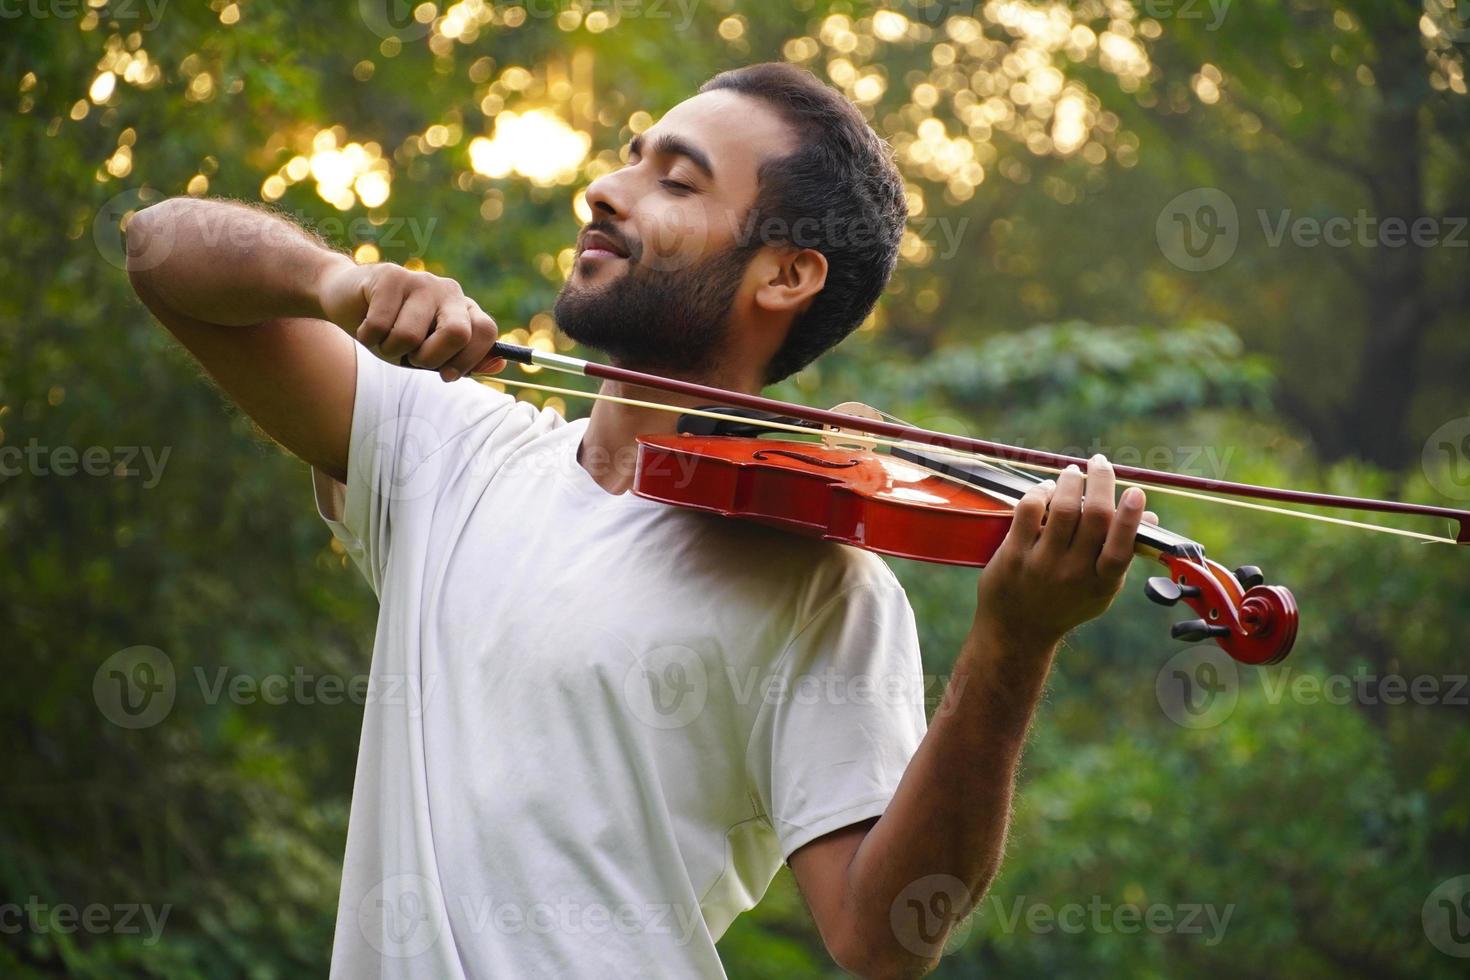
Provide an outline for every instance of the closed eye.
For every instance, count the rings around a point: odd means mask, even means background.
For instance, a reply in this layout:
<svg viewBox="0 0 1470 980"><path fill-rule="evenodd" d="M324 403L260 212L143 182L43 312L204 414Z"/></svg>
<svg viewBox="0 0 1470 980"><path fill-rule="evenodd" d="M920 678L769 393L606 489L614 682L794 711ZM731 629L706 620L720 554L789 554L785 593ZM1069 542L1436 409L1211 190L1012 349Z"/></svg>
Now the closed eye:
<svg viewBox="0 0 1470 980"><path fill-rule="evenodd" d="M694 192L695 188L688 184L672 179L663 179L659 183L673 193L681 195L689 194Z"/></svg>

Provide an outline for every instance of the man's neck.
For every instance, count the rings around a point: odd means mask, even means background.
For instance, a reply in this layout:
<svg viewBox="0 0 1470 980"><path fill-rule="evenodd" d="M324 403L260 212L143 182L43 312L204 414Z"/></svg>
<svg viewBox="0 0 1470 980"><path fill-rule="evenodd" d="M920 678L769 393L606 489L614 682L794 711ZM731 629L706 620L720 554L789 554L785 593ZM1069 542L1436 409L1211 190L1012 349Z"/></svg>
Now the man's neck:
<svg viewBox="0 0 1470 980"><path fill-rule="evenodd" d="M578 451L578 462L608 494L621 494L633 488L638 435L671 434L677 431L678 413L661 409L600 400L595 403ZM600 394L636 401L687 407L706 404L707 400L608 381L601 386ZM735 382L727 378L692 377L684 379L733 391L759 393L760 385L750 381Z"/></svg>

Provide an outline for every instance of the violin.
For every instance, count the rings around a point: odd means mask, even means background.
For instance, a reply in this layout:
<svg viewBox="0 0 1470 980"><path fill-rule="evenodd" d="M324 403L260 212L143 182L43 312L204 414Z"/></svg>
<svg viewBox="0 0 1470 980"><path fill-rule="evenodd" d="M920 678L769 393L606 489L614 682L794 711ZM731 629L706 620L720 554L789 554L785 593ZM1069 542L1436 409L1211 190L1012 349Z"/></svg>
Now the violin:
<svg viewBox="0 0 1470 980"><path fill-rule="evenodd" d="M1086 460L903 425L857 402L822 410L578 359L539 349L496 342L490 354L509 361L711 400L711 405L693 409L496 378L497 383L679 412L678 434L639 436L633 493L663 503L756 522L897 557L961 566L984 567L1004 540L1020 497L1041 478L1021 467L1054 472L1073 464L1086 471ZM1148 578L1144 593L1156 604L1189 606L1199 617L1173 625L1172 637L1191 642L1210 639L1238 662L1257 665L1278 663L1290 653L1298 631L1299 609L1289 588L1266 584L1259 566L1243 565L1231 571L1205 555L1202 545L1155 525L1142 524L1137 532L1135 554L1161 562L1168 574ZM1250 507L1443 543L1470 544L1470 511L1218 481L1135 467L1114 466L1118 481L1199 497L1198 489L1212 492L1205 499L1244 505L1235 497L1450 519L1459 523L1455 539L1253 503ZM816 435L816 441L788 437Z"/></svg>

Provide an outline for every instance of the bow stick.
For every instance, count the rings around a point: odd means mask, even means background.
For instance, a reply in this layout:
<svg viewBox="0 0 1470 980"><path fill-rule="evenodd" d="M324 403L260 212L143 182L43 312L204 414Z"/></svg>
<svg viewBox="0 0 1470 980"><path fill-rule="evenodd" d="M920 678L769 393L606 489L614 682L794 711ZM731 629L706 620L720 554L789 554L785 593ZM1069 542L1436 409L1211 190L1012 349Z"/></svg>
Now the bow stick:
<svg viewBox="0 0 1470 980"><path fill-rule="evenodd" d="M900 442L916 443L1048 470L1060 470L1072 464L1086 472L1086 459L963 436L955 435L884 420L864 418L599 363L530 347L496 342L489 354L515 363L695 397L705 401L793 417L838 429L854 430ZM1312 492L1210 479L1165 471L1114 464L1115 475L1123 481L1183 491L1195 490L1235 497L1358 511L1446 519L1457 523L1455 538L1428 535L1274 508L1263 508L1300 517L1329 520L1377 531L1403 534L1435 542L1470 544L1470 512L1446 507ZM627 399L612 400L673 411L718 416L714 413ZM564 392L592 398L607 397L588 392L568 391ZM542 387L495 378L499 382L534 388ZM1202 498L1223 503L1237 503L1208 496Z"/></svg>

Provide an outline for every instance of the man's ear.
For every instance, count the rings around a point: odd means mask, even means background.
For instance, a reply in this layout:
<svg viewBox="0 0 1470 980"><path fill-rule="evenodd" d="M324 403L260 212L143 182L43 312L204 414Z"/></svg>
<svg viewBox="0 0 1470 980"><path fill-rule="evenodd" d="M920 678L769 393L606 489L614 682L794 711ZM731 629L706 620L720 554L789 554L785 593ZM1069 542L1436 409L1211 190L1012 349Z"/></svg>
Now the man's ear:
<svg viewBox="0 0 1470 980"><path fill-rule="evenodd" d="M814 249L784 248L767 250L768 254L759 259L757 267L761 277L754 296L755 304L763 310L775 313L798 313L805 309L825 285L828 268L827 260L823 254Z"/></svg>

